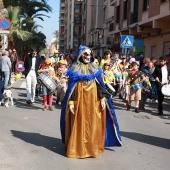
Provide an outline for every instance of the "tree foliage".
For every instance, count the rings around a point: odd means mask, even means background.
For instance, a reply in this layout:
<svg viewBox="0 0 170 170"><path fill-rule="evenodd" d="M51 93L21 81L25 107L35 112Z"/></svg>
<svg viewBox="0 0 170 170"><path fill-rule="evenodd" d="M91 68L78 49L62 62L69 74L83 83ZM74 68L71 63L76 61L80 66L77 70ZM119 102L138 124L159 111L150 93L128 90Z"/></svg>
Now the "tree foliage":
<svg viewBox="0 0 170 170"><path fill-rule="evenodd" d="M52 8L47 4L47 0L3 0L5 8L6 8L8 12L6 17L11 21L11 25L10 30L9 39L11 42L11 48L15 48L20 51L27 51L32 47L36 48L40 50L46 47L46 37L42 32L38 32L36 28L40 26L35 24L35 19L39 19L43 21L44 21L43 17L50 17L47 15L42 13L48 13L52 11Z"/></svg>

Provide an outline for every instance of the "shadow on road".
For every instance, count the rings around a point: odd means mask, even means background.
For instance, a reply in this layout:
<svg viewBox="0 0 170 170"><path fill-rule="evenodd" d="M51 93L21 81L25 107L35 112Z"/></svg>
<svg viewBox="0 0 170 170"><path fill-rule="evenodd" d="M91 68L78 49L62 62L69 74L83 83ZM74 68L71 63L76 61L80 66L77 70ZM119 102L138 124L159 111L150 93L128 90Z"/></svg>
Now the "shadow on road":
<svg viewBox="0 0 170 170"><path fill-rule="evenodd" d="M11 87L11 89L17 90L21 91L22 90L26 91L26 88L15 87Z"/></svg>
<svg viewBox="0 0 170 170"><path fill-rule="evenodd" d="M170 139L161 138L159 137L151 136L143 134L132 132L125 132L121 131L121 136L123 136L130 139L135 140L140 142L145 143L156 146L167 149L170 149Z"/></svg>
<svg viewBox="0 0 170 170"><path fill-rule="evenodd" d="M28 143L38 146L43 147L62 156L66 157L65 148L63 144L62 145L62 140L60 139L47 136L42 135L38 133L23 132L14 130L11 130L11 132L13 136L22 140Z"/></svg>
<svg viewBox="0 0 170 170"><path fill-rule="evenodd" d="M14 105L19 108L30 109L34 109L32 110L37 109L42 109L42 108L35 105L36 104L31 105L27 104L25 99L14 99Z"/></svg>

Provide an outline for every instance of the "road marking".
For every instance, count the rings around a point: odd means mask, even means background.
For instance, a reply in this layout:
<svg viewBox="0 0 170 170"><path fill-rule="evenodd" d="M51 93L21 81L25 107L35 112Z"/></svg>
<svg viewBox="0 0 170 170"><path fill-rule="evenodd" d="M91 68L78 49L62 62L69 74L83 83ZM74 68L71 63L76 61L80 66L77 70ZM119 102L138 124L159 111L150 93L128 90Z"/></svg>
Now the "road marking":
<svg viewBox="0 0 170 170"><path fill-rule="evenodd" d="M26 90L26 82L24 80L20 86L20 88L25 88Z"/></svg>

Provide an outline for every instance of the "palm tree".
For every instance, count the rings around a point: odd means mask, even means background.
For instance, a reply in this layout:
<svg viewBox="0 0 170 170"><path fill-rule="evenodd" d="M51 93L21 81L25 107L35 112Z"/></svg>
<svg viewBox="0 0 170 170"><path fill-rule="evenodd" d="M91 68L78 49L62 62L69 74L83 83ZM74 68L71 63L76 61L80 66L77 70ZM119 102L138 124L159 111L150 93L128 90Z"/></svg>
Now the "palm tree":
<svg viewBox="0 0 170 170"><path fill-rule="evenodd" d="M14 41L15 46L19 46L18 48L23 49L21 50L27 49L33 46L35 46L40 49L41 49L46 46L45 45L45 40L46 38L44 34L40 32L38 32L34 29L39 26L35 26L35 18L37 18L43 21L43 17L49 17L46 15L41 13L41 12L45 12L47 13L52 11L51 7L48 5L46 0L40 0L42 1L36 0L3 0L4 4L4 5L8 10L8 17L11 22L10 34L10 38ZM36 43L40 43L37 47Z"/></svg>
<svg viewBox="0 0 170 170"><path fill-rule="evenodd" d="M20 13L21 17L26 18L30 18L34 19L37 18L43 21L44 21L43 17L45 16L46 17L50 17L44 14L40 14L39 12L44 12L48 13L52 11L52 8L48 5L46 0L41 0L40 2L36 0L3 0L5 8L9 8L7 7L12 6L14 7L19 6L20 8Z"/></svg>
<svg viewBox="0 0 170 170"><path fill-rule="evenodd" d="M7 8L6 18L8 18L10 20L11 24L10 28L9 31L10 29L9 39L10 43L9 44L14 47L15 46L19 43L16 43L20 40L24 41L28 40L29 37L31 37L32 33L27 31L24 31L22 28L23 25L22 24L20 20L19 14L20 10L20 8L18 7L13 7L11 6Z"/></svg>

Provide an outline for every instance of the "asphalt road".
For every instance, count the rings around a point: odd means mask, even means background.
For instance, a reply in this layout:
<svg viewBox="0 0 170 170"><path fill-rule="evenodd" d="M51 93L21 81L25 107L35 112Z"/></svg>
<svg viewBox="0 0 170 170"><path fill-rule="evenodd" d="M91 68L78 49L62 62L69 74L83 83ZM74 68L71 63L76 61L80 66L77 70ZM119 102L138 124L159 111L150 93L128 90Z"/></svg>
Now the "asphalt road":
<svg viewBox="0 0 170 170"><path fill-rule="evenodd" d="M65 154L65 149L61 141L59 122L61 105L56 106L54 111L42 111L43 106L42 103L42 98L36 99L36 103L32 106L27 105L25 102L26 93L24 81L19 80L13 84L12 90L14 97L14 105L7 108L0 106L0 170L77 170L152 170L169 170L170 168L170 104L168 100L164 103L164 116L157 116L156 104L152 103L147 103L146 112L135 113L133 107L131 111L127 111L120 100L121 99L114 98L114 104L121 132L123 143L123 147L116 147L106 148L104 153L100 154L97 158L89 158L83 159L67 158Z"/></svg>

